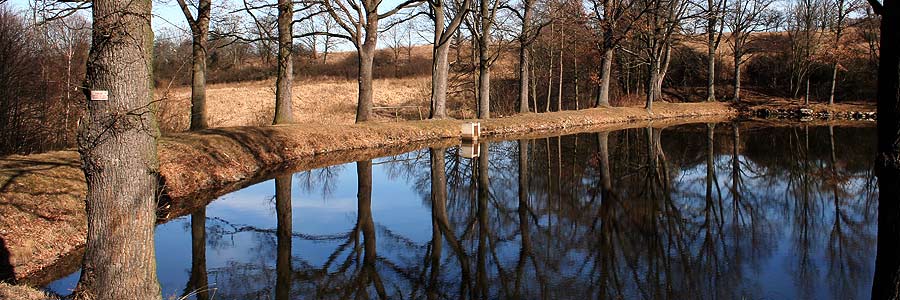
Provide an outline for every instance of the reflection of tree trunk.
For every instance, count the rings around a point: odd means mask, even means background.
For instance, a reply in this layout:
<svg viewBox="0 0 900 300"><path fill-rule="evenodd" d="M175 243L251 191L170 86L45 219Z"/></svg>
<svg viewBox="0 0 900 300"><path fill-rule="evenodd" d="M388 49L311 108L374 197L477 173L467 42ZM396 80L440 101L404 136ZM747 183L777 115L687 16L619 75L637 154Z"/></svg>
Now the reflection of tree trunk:
<svg viewBox="0 0 900 300"><path fill-rule="evenodd" d="M598 135L599 151L600 165L601 185L605 192L611 190L611 180L609 160L609 155L608 140L609 132L601 132L596 135Z"/></svg>
<svg viewBox="0 0 900 300"><path fill-rule="evenodd" d="M428 299L439 299L438 282L440 271L443 239L440 228L440 220L446 220L446 202L447 194L446 181L447 183L444 155L445 149L441 148L440 149L430 148L431 168L431 190L432 212L432 242L430 262L431 271L427 288L427 295Z"/></svg>
<svg viewBox="0 0 900 300"><path fill-rule="evenodd" d="M291 199L292 175L289 174L280 176L275 178L275 188L277 228L277 246L276 275L276 299L281 300L291 299L291 280L292 268L291 264L292 232L292 212Z"/></svg>
<svg viewBox="0 0 900 300"><path fill-rule="evenodd" d="M477 250L476 291L480 298L488 298L487 288L487 247L488 239L490 234L488 214L489 188L489 160L488 143L480 143L480 153L478 165L478 199L477 208L479 229Z"/></svg>
<svg viewBox="0 0 900 300"><path fill-rule="evenodd" d="M208 277L206 263L206 238L205 234L206 220L206 208L204 207L191 215L192 258L192 265L189 280L185 289L183 295L195 294L198 300L205 300L209 299L209 290Z"/></svg>
<svg viewBox="0 0 900 300"><path fill-rule="evenodd" d="M430 153L431 157L432 205L433 241L436 245L440 245L440 234L446 240L458 259L461 271L461 282L459 295L465 295L467 290L468 285L471 279L469 265L467 256L461 244L450 227L449 219L447 213L446 203L447 199L447 192L446 183L447 181L443 150L431 149ZM436 283L438 269L433 267L440 264L440 255L439 246L435 246L432 251L432 263L433 265L431 277L432 283ZM432 289L433 285L429 287L429 293L437 293L437 291ZM438 239L434 239L435 234L439 234ZM433 231L439 229L439 233Z"/></svg>
<svg viewBox="0 0 900 300"><path fill-rule="evenodd" d="M740 132L739 123L735 122L732 126L732 142L733 146L732 161L732 197L736 207L740 201L741 195L740 186L741 188L741 182L740 143Z"/></svg>
<svg viewBox="0 0 900 300"><path fill-rule="evenodd" d="M362 272L358 288L358 292L363 293L370 282L373 284L380 299L387 299L385 288L376 269L377 254L376 247L376 235L374 222L371 209L372 177L372 160L357 162L358 186L358 214L357 225L363 233L363 243L364 251Z"/></svg>
<svg viewBox="0 0 900 300"><path fill-rule="evenodd" d="M518 218L520 235L521 237L519 259L516 268L516 275L514 289L514 298L521 298L522 277L524 276L524 269L527 259L531 254L531 244L530 233L528 223L528 196L529 192L528 157L528 148L527 141L523 140L518 140L519 156L519 166L518 175L519 179L518 194Z"/></svg>
<svg viewBox="0 0 900 300"><path fill-rule="evenodd" d="M707 205L711 204L713 198L712 195L714 172L714 132L715 124L711 123L707 125L707 154L706 169L707 173L706 180L706 195Z"/></svg>

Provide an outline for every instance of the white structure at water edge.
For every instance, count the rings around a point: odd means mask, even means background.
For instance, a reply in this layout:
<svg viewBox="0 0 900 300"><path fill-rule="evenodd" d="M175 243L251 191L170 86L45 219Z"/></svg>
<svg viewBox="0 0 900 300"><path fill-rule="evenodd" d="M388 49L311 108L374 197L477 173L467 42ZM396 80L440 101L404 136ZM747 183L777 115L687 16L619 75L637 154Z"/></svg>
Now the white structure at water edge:
<svg viewBox="0 0 900 300"><path fill-rule="evenodd" d="M463 140L479 140L481 133L481 128L480 123L476 122L466 122L461 125L461 136Z"/></svg>

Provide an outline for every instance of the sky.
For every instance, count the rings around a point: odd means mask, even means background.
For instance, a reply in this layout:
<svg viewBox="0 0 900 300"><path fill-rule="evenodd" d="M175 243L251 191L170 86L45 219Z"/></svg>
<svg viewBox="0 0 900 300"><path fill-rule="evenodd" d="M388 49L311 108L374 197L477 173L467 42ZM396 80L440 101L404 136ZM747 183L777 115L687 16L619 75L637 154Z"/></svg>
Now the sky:
<svg viewBox="0 0 900 300"><path fill-rule="evenodd" d="M176 0L153 0L153 14L152 25L157 37L188 38L190 37L189 27L181 10L180 9ZM240 5L240 0L212 0L214 15L217 11L221 12L222 10L231 11ZM9 0L8 2L15 10L26 10L29 6L29 1L35 0ZM384 0L379 8L379 11L386 11L391 9L402 2L404 0ZM352 47L348 45L341 45L337 47L341 50L348 50ZM424 40L414 41L414 44L424 44ZM386 40L382 37L379 42L379 46L385 46L381 44Z"/></svg>

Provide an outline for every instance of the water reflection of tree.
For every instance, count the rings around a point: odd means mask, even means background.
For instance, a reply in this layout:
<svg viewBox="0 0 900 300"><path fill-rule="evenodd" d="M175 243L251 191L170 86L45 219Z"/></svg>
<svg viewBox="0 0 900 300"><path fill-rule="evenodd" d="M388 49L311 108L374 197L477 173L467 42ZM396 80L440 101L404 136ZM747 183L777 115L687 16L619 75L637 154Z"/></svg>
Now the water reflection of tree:
<svg viewBox="0 0 900 300"><path fill-rule="evenodd" d="M326 236L291 235L293 239L326 240L336 246L325 263L313 265L299 256L292 257L292 295L313 295L317 298L627 298L760 298L757 277L783 240L792 243L788 250L802 255L789 261L800 287L822 281L833 282L831 294L850 299L868 267L866 249L873 245L871 186L866 184L869 174L840 140L856 134L831 130L826 143L812 134L826 132L824 128L745 129L738 123L665 130L651 128L556 138L483 144L478 160L460 158L453 149L432 149L381 161L394 179L407 178L431 210L431 240L415 243L383 226L371 214L371 163L358 162L359 190L357 221L348 233ZM273 282L261 262L254 273L235 267L229 275L246 281ZM276 230L253 229L262 236L259 248L274 247ZM266 293L262 288L227 294L226 299ZM776 147L768 153L759 151L762 144Z"/></svg>

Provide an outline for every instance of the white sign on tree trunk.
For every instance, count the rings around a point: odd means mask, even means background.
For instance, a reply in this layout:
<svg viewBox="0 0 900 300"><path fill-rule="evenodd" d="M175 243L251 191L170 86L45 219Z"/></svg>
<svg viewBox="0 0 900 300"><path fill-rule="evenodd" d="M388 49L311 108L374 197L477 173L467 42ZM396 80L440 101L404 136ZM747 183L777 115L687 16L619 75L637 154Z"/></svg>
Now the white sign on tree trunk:
<svg viewBox="0 0 900 300"><path fill-rule="evenodd" d="M102 90L93 90L91 91L90 92L90 100L95 101L108 101L109 99L109 95L108 91Z"/></svg>

